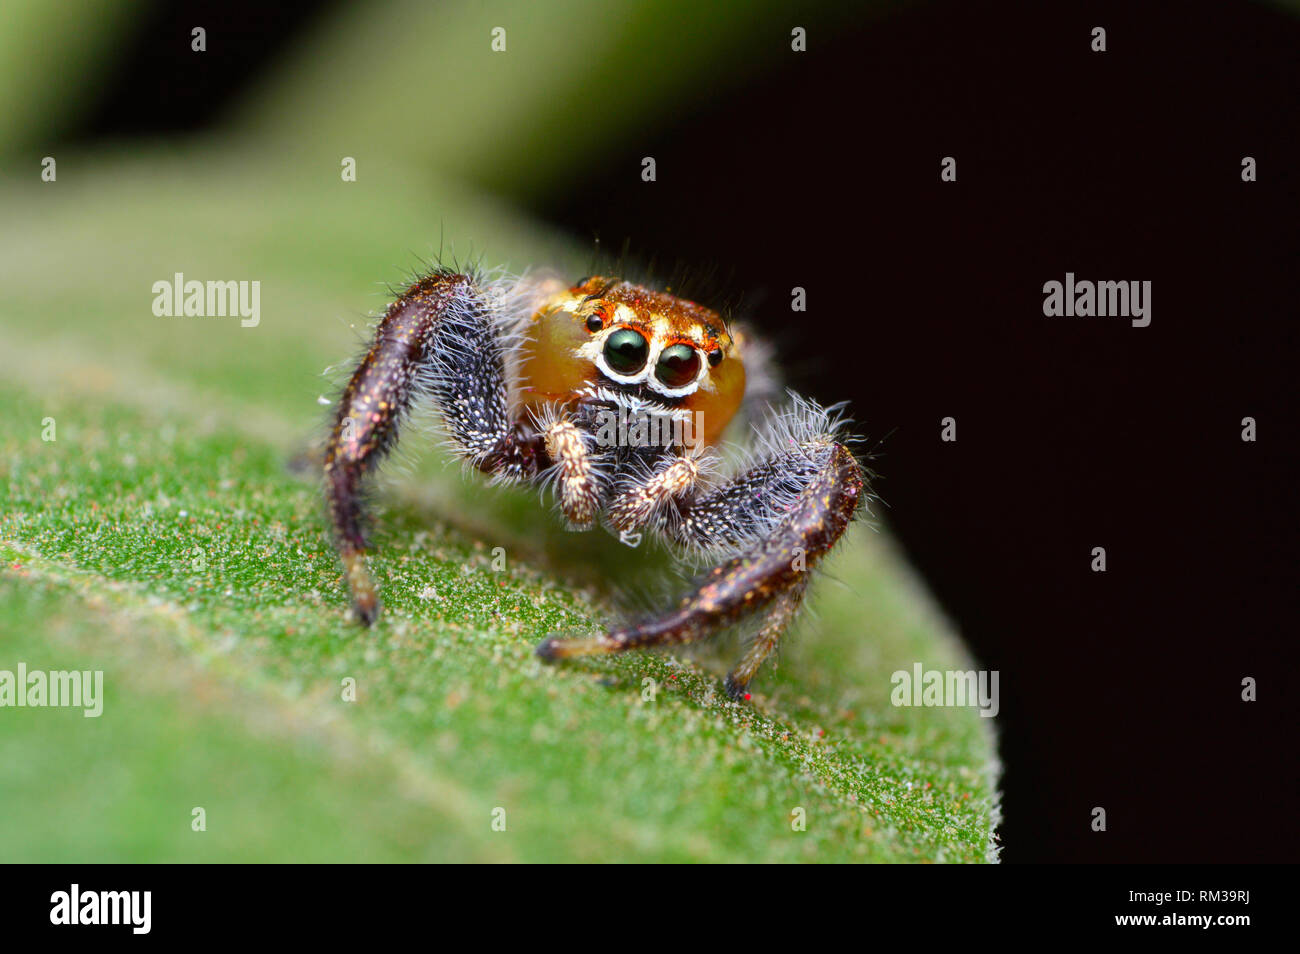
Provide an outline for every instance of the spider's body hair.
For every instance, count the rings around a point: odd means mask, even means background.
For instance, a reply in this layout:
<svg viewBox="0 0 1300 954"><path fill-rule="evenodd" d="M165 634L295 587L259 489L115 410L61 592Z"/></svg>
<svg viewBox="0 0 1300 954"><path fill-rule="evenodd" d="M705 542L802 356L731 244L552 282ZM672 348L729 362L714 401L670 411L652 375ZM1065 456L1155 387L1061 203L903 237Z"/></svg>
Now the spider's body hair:
<svg viewBox="0 0 1300 954"><path fill-rule="evenodd" d="M537 650L545 658L694 642L759 615L748 651L727 681L727 692L738 697L796 616L814 566L832 548L866 502L865 473L851 451L840 406L825 408L792 392L778 410L770 405L776 387L763 346L746 330L718 339L716 313L688 301L601 278L567 286L545 273L522 275L438 269L414 282L390 305L378 323L374 341L341 394L325 463L327 497L357 616L370 623L378 613L378 596L364 563L362 478L393 448L398 430L418 403L437 407L443 442L469 466L499 482L533 484L552 497L572 530L601 525L632 547L644 534L666 545L681 562L713 565L669 611L630 619L595 640L545 640ZM643 356L640 372L621 375L608 370L598 338L550 352L540 371L569 368L576 359L593 362L565 392L565 377L546 386L560 391L549 404L521 400L535 316L585 323L590 336L605 332L614 307L627 310L647 297L665 309L639 321L691 337L696 377L689 387L649 378L652 366ZM701 439L691 395L730 394L721 416L703 417L712 429ZM728 359L719 339L741 364L721 369L731 391L718 391L710 368ZM650 362L674 339L657 330ZM712 447L729 419L729 439ZM660 315L687 315L676 326ZM650 333L638 331L644 349Z"/></svg>
<svg viewBox="0 0 1300 954"><path fill-rule="evenodd" d="M721 268L716 264L704 265L679 259L664 263L653 255L647 258L634 254L631 244L626 242L616 254L604 250L597 242L584 273L588 275L615 275L624 280L643 287L661 289L681 298L710 302L724 326L730 331L734 320L733 316L745 313L748 295L736 291L734 270Z"/></svg>
<svg viewBox="0 0 1300 954"><path fill-rule="evenodd" d="M485 470L490 458L512 426L517 400L507 383L517 378L519 356L524 345L526 323L544 297L546 277L513 274L503 271L473 273L464 287L478 292L451 295L439 321L431 326L423 346L430 359L419 366L414 383L420 395L429 397L441 411L444 446L475 469ZM494 482L513 483L532 476L520 461L490 471Z"/></svg>
<svg viewBox="0 0 1300 954"><path fill-rule="evenodd" d="M687 562L703 565L739 557L776 533L807 486L810 477L825 466L834 448L853 441L845 432L850 422L842 415L840 406L823 407L789 390L787 403L777 408L768 407L762 423L752 424L748 441L731 446L726 467L735 477L696 503L688 520L676 528L674 541L679 545L679 557Z"/></svg>

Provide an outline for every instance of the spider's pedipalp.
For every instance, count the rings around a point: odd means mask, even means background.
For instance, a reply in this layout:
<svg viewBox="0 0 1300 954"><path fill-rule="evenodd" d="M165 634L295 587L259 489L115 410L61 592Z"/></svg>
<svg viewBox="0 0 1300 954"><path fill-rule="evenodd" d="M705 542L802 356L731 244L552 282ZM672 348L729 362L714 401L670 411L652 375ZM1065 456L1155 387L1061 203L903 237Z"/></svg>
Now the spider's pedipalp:
<svg viewBox="0 0 1300 954"><path fill-rule="evenodd" d="M647 473L637 474L638 479L625 481L609 507L610 524L618 532L627 532L641 530L662 519L666 508L693 492L700 478L700 467L693 455L667 456Z"/></svg>
<svg viewBox="0 0 1300 954"><path fill-rule="evenodd" d="M593 447L592 435L584 431L566 414L561 413L540 430L547 455L553 462L545 477L553 485L561 511L572 529L587 529L593 525L599 512L605 484L603 455Z"/></svg>

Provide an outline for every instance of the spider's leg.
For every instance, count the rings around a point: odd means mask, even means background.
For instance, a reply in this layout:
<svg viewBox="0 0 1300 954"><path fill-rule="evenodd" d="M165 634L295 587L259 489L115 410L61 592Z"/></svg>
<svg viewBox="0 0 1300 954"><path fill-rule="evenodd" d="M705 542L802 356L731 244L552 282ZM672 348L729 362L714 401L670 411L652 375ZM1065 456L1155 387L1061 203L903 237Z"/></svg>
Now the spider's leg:
<svg viewBox="0 0 1300 954"><path fill-rule="evenodd" d="M362 481L396 443L400 425L417 396L426 394L434 400L455 447L479 469L508 478L533 476L539 467L537 437L509 420L503 350L487 296L471 276L440 270L414 284L388 308L377 329L374 342L353 374L340 399L324 462L326 494L338 549L353 598L354 615L365 624L373 622L379 611L379 597L365 564L366 539L363 532Z"/></svg>
<svg viewBox="0 0 1300 954"><path fill-rule="evenodd" d="M757 529L766 529L766 536L715 568L672 610L662 615L588 639L547 639L538 646L537 653L547 659L694 642L708 637L754 611L772 608L758 641L728 678L727 690L740 696L757 668L774 647L798 604L812 567L839 540L863 500L864 474L857 460L840 442L820 437L777 454L696 503L682 506L674 535L704 544L730 543ZM780 513L773 519L773 501L750 495L755 487L767 487Z"/></svg>
<svg viewBox="0 0 1300 954"><path fill-rule="evenodd" d="M791 623L800 606L807 587L807 576L776 597L768 608L761 629L740 660L727 676L724 684L727 694L734 699L742 698L750 682L762 664L776 648L782 635Z"/></svg>

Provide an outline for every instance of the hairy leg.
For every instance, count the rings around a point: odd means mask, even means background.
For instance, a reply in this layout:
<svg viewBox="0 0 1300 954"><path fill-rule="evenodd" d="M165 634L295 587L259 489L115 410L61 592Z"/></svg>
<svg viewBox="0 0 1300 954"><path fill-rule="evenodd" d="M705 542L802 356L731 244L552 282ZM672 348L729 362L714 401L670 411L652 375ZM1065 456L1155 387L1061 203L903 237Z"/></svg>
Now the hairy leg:
<svg viewBox="0 0 1300 954"><path fill-rule="evenodd" d="M740 660L726 677L724 684L727 694L734 699L743 697L749 684L761 666L776 648L781 637L792 621L801 603L807 587L807 576L778 595L767 609L765 618L761 629Z"/></svg>
<svg viewBox="0 0 1300 954"><path fill-rule="evenodd" d="M734 695L741 695L758 667L776 645L798 604L812 567L833 547L850 523L863 498L864 476L860 465L846 447L829 439L805 442L747 472L728 485L725 496L712 495L702 503L725 501L727 518L733 525L740 521L739 512L748 508L761 513L750 518L756 526L770 518L771 505L742 493L729 493L737 487L748 489L756 483L755 473L784 475L786 480L801 476L802 486L789 502L779 502L782 513L764 539L708 572L700 583L669 613L589 639L547 639L538 646L538 656L548 659L688 643L704 639L752 612L773 607L758 641L729 677L726 689ZM724 508L716 507L707 526L717 526ZM684 510L683 523L694 513L694 507ZM725 533L718 540L731 539Z"/></svg>
<svg viewBox="0 0 1300 954"><path fill-rule="evenodd" d="M379 597L363 559L367 548L363 529L362 482L397 441L400 426L415 400L425 394L433 400L455 447L479 469L509 478L536 474L540 448L535 435L509 421L503 352L487 295L471 276L440 270L414 284L388 308L377 329L373 343L353 374L340 399L324 462L327 502L356 617L365 624L373 622L379 611Z"/></svg>

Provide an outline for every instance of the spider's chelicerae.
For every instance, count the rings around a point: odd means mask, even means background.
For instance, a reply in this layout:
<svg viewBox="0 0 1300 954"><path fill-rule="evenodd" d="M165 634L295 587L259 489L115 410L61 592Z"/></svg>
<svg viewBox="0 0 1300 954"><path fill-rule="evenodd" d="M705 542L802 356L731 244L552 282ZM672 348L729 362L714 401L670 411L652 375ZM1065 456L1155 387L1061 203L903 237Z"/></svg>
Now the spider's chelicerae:
<svg viewBox="0 0 1300 954"><path fill-rule="evenodd" d="M370 625L379 614L380 600L365 564L361 487L364 477L396 442L400 424L417 402L432 402L453 448L480 471L498 480L549 485L570 528L587 530L599 522L632 546L648 533L664 539L683 557L709 561L713 565L672 608L583 639L546 638L536 649L545 660L693 642L758 613L758 633L725 681L729 696L740 697L799 609L813 567L837 542L865 500L864 471L846 445L841 422L833 413L794 394L776 411L764 402L774 394L762 344L702 305L618 278L588 277L571 286L550 276L494 280L441 267L408 287L384 312L373 342L342 393L324 464L329 511L358 620ZM756 421L755 439L729 477L721 478L723 433L733 421Z"/></svg>

